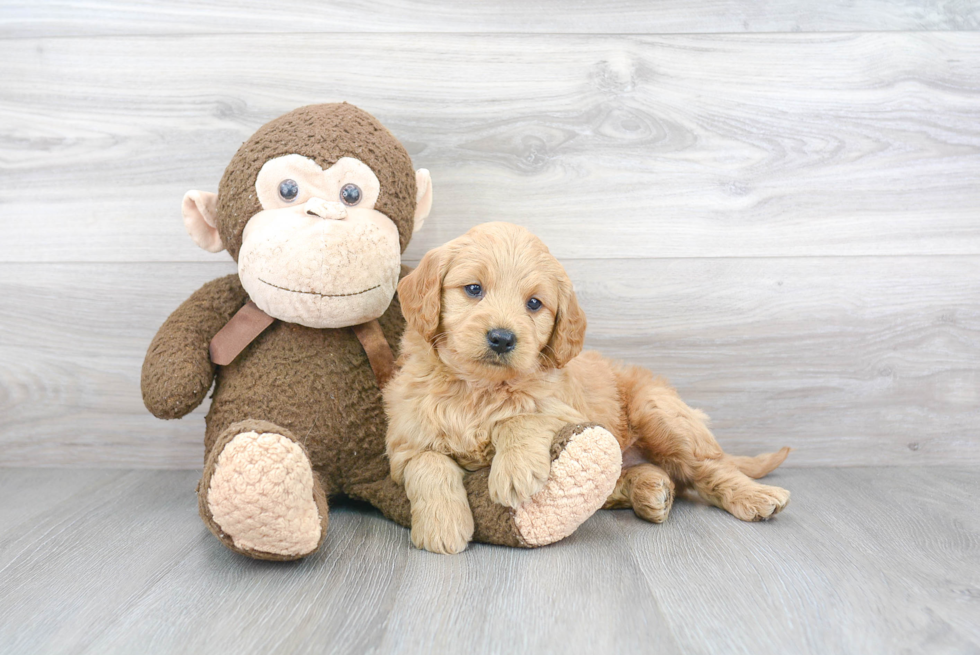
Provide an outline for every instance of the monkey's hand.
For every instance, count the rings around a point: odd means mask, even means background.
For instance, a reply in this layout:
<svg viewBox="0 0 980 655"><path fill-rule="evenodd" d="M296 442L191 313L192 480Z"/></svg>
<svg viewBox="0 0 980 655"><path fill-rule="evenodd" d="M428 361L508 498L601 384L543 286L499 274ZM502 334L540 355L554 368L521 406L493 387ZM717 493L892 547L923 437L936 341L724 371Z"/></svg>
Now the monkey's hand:
<svg viewBox="0 0 980 655"><path fill-rule="evenodd" d="M141 384L144 403L148 410L158 418L168 419L181 418L202 403L215 378L215 365L210 361L209 345L212 338L246 302L247 298L236 273L205 284L168 317L150 344L142 367Z"/></svg>

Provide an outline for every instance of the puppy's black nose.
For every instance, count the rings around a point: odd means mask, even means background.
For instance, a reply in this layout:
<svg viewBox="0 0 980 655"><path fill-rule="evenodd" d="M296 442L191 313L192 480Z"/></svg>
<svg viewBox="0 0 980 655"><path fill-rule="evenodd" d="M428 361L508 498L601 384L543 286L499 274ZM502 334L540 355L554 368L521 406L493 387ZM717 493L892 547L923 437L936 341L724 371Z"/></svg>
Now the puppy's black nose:
<svg viewBox="0 0 980 655"><path fill-rule="evenodd" d="M487 339L490 349L499 354L504 354L510 352L515 348L517 340L516 336L512 331L498 328L494 328L487 332Z"/></svg>

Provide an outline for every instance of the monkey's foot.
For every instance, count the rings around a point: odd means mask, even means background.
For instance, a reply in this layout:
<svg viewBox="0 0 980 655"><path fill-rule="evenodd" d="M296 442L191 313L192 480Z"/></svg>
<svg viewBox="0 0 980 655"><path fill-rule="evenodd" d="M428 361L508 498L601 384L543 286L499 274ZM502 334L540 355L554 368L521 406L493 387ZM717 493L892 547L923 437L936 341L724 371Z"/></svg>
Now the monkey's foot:
<svg viewBox="0 0 980 655"><path fill-rule="evenodd" d="M327 519L326 501L304 449L284 431L271 424L257 426L237 424L220 437L209 457L199 495L202 517L219 539L233 550L255 558L285 560L301 558L315 551L324 537ZM254 429L240 431L248 426Z"/></svg>
<svg viewBox="0 0 980 655"><path fill-rule="evenodd" d="M552 462L550 475L544 488L514 510L514 521L522 540L529 546L542 546L561 540L572 533L602 505L614 489L621 472L622 456L619 444L610 432L595 424L567 425L558 435L552 447Z"/></svg>

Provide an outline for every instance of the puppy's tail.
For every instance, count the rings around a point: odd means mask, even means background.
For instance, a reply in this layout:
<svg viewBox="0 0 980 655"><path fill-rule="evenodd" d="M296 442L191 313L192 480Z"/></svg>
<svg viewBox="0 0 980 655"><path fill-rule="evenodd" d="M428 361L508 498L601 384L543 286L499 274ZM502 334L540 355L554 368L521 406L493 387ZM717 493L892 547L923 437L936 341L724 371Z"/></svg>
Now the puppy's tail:
<svg viewBox="0 0 980 655"><path fill-rule="evenodd" d="M743 474L755 479L761 478L767 475L777 468L786 458L791 450L789 447L784 447L776 452L762 454L754 457L742 456L729 456Z"/></svg>

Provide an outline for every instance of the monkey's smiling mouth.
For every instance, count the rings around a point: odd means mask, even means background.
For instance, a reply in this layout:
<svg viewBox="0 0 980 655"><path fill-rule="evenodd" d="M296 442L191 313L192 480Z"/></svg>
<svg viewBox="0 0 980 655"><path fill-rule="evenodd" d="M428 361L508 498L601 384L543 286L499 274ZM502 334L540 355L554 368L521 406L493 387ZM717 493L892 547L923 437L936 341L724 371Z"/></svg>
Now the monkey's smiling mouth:
<svg viewBox="0 0 980 655"><path fill-rule="evenodd" d="M382 285L379 284L364 290L356 292L337 294L327 294L310 291L296 290L287 288L266 281L260 278L256 278L261 282L271 287L293 293L297 293L311 295L315 295L321 297L328 297L332 298L337 297L347 297L361 295L380 287Z"/></svg>

